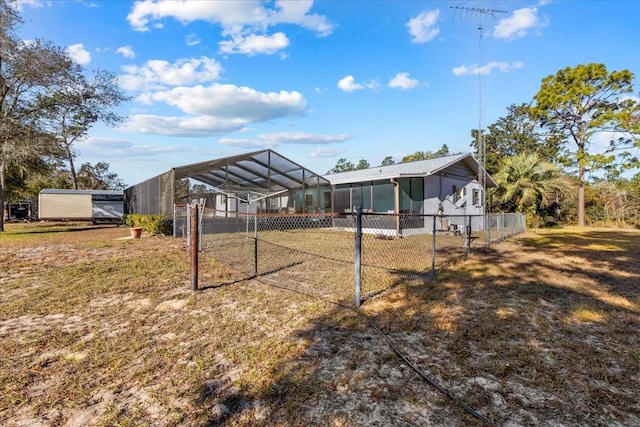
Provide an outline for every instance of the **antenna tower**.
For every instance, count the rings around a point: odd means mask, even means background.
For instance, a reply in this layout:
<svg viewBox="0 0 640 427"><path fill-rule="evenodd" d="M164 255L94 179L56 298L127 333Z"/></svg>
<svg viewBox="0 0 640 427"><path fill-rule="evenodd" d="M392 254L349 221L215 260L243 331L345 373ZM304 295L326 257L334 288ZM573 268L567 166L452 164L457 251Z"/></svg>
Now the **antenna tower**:
<svg viewBox="0 0 640 427"><path fill-rule="evenodd" d="M506 11L488 8L465 7L459 6L451 6L450 8L464 13L467 16L478 16L479 20L478 29L479 33L478 50L479 59L477 68L479 92L479 110L478 127L476 136L477 142L477 154L479 163L481 167L478 171L478 180L482 190L482 205L486 213L486 178L487 174L485 169L486 155L486 150L484 138L484 87L483 74L481 69L483 57L482 52L482 42L484 29L482 22L482 17L488 15L495 18L497 13L508 13Z"/></svg>

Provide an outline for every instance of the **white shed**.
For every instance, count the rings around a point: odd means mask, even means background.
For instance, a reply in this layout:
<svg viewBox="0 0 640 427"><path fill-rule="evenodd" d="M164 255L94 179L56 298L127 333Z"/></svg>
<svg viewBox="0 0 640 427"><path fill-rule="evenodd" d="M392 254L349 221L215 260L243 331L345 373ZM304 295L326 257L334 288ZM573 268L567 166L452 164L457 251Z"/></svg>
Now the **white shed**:
<svg viewBox="0 0 640 427"><path fill-rule="evenodd" d="M44 189L39 193L38 216L40 220L71 220L99 222L120 222L124 213L124 192L120 190L79 190L57 189Z"/></svg>

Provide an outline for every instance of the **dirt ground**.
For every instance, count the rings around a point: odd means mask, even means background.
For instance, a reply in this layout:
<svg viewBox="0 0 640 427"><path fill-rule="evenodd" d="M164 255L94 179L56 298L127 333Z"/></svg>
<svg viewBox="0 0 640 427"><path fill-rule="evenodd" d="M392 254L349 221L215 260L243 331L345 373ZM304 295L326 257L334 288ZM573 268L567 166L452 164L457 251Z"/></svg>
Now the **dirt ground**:
<svg viewBox="0 0 640 427"><path fill-rule="evenodd" d="M190 291L189 254L181 240L148 236L130 240L127 229L111 227L46 228L10 226L0 239L0 424L10 426L155 425L159 426L226 425L255 426L450 426L491 424L507 426L640 426L640 232L598 229L572 229L532 232L476 252L468 260L449 266L435 278L417 276L367 302L358 310L312 286L305 286L304 267L296 271L283 270L247 282L209 255L200 260L201 292Z"/></svg>

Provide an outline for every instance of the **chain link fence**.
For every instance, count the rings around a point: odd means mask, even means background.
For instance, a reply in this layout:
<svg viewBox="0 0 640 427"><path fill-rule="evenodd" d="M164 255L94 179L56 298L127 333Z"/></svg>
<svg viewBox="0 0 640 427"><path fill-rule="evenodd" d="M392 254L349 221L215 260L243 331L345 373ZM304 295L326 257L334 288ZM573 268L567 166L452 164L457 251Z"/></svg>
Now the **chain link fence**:
<svg viewBox="0 0 640 427"><path fill-rule="evenodd" d="M520 214L493 214L485 216L451 216L396 214L381 214L365 212L343 215L333 213L303 214L251 214L201 209L199 219L201 256L211 256L228 266L242 278L271 275L283 284L344 301L353 300L356 291L356 304L394 287L411 278L432 276L451 263L464 258L475 248L484 247L525 231L525 217ZM188 206L176 206L174 213L174 237L189 237Z"/></svg>

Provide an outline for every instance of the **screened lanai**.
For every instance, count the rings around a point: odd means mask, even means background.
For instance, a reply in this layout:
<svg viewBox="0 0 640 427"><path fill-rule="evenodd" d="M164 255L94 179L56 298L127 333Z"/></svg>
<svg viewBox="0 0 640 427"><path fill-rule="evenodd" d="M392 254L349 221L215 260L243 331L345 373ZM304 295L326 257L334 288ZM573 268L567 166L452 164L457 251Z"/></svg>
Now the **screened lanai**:
<svg viewBox="0 0 640 427"><path fill-rule="evenodd" d="M227 212L294 213L303 213L331 211L331 189L329 181L272 150L269 149L221 158L174 168L164 173L125 190L125 209L127 213L163 214L171 218L175 204L183 204L202 199L206 200L206 206Z"/></svg>
<svg viewBox="0 0 640 427"><path fill-rule="evenodd" d="M484 190L477 179L479 173L485 173L486 187L495 187L495 182L483 169L471 153L462 153L431 159L369 168L333 174L324 176L333 184L333 212L351 212L357 205L366 211L385 213L435 214L439 212L448 215L465 215L469 214L480 215L484 213L482 194Z"/></svg>

